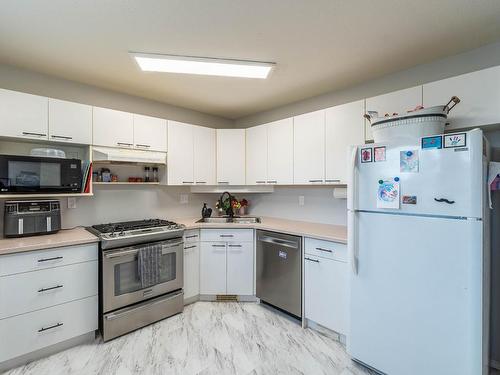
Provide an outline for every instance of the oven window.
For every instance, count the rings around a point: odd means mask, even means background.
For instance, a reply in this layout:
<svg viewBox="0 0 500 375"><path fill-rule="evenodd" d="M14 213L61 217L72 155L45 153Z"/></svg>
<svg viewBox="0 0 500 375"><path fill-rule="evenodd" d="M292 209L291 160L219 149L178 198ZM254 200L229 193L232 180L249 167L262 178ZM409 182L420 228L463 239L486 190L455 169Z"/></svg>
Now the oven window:
<svg viewBox="0 0 500 375"><path fill-rule="evenodd" d="M137 257L132 261L118 264L114 266L114 276L115 296L134 292L143 289L139 278ZM176 252L163 254L161 258L160 269L160 282L163 283L171 281L176 279Z"/></svg>
<svg viewBox="0 0 500 375"><path fill-rule="evenodd" d="M17 161L11 160L13 161L8 161L8 175L10 186L31 187L45 186L48 187L56 187L61 185L61 167L60 163L33 162Z"/></svg>

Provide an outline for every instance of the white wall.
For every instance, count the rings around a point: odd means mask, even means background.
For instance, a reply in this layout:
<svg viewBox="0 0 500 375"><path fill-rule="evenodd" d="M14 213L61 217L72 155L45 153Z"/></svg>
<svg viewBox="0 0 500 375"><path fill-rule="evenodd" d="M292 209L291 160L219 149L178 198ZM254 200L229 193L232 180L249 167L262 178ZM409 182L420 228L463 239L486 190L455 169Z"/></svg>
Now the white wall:
<svg viewBox="0 0 500 375"><path fill-rule="evenodd" d="M347 201L344 199L337 199L333 198L333 187L316 187L276 187L274 193L266 194L255 194L237 195L238 199L247 198L250 202L250 207L249 214L259 216L265 216L285 218L296 220L341 225L347 225ZM305 206L299 206L299 196L304 196Z"/></svg>
<svg viewBox="0 0 500 375"><path fill-rule="evenodd" d="M202 194L191 194L188 187L162 187L106 186L95 186L94 191L94 197L89 198L82 197L77 199L77 207L73 209L67 209L67 199L61 199L63 228L68 228L80 225L89 225L120 221L151 218L163 218L173 220L177 218L201 217L201 209L204 202L212 204L208 199L215 200L215 197ZM180 194L188 194L189 204L180 204Z"/></svg>

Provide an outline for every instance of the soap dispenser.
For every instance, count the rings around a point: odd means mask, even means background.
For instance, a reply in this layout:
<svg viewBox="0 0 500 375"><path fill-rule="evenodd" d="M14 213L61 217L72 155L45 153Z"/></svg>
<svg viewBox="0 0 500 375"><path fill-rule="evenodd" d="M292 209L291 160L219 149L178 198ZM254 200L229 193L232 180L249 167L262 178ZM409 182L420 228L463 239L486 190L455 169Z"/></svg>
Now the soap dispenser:
<svg viewBox="0 0 500 375"><path fill-rule="evenodd" d="M203 207L201 211L202 218L206 218L211 216L212 210L212 209L207 207L207 203L204 203Z"/></svg>

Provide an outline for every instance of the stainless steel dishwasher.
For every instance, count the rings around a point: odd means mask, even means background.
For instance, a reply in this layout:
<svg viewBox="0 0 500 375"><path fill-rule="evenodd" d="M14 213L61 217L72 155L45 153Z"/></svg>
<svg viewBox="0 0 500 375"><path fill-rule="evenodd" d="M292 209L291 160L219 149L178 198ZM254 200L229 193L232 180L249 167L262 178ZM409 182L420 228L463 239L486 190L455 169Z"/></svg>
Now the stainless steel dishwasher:
<svg viewBox="0 0 500 375"><path fill-rule="evenodd" d="M256 295L263 302L278 308L293 315L298 318L302 318L302 248L301 237L266 231L257 230L256 235L257 239L256 250Z"/></svg>

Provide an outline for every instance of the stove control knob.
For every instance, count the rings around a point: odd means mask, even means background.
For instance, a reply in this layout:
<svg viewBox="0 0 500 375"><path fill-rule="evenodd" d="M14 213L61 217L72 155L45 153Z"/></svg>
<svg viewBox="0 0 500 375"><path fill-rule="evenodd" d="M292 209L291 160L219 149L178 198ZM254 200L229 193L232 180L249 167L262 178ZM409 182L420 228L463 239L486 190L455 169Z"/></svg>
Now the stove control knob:
<svg viewBox="0 0 500 375"><path fill-rule="evenodd" d="M125 232L122 231L117 235L121 236L125 236Z"/></svg>

